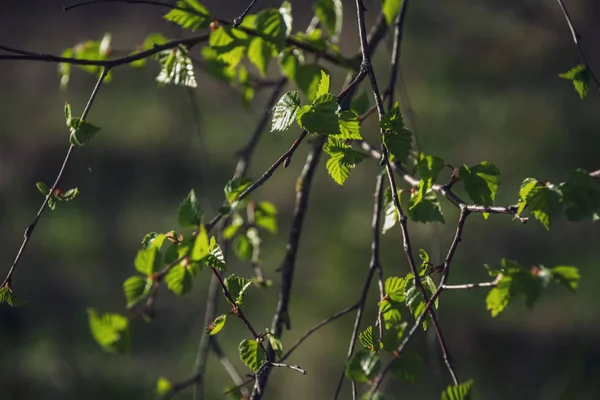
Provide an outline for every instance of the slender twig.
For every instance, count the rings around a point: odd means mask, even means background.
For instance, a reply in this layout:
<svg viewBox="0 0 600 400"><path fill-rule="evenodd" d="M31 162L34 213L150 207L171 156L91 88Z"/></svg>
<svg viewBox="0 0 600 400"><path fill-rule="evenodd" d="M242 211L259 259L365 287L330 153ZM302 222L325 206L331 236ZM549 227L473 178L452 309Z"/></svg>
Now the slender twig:
<svg viewBox="0 0 600 400"><path fill-rule="evenodd" d="M383 200L383 176L380 172L377 177L374 198L374 205L373 209L372 226L373 238L371 246L371 256L367 276L364 283L358 303L358 307L352 332L346 359L347 362L352 356L357 339L361 321L365 306L366 300L373 276L375 271L381 269L379 256L380 250L380 223L381 211ZM337 387L333 399L337 399L341 390L344 380L344 372L343 370L338 382ZM355 381L352 381L352 387L353 399L357 397Z"/></svg>
<svg viewBox="0 0 600 400"><path fill-rule="evenodd" d="M357 303L341 311L322 321L305 332L303 336L294 344L290 347L288 351L280 358L280 361L285 361L305 340L315 332L326 325L336 320L358 308L359 304Z"/></svg>
<svg viewBox="0 0 600 400"><path fill-rule="evenodd" d="M297 182L296 200L287 247L286 255L280 268L282 273L281 284L276 309L273 320L271 330L276 337L281 337L284 325L290 328L290 319L288 311L297 256L304 219L308 206L308 202L314 176L322 151L323 141L319 138L314 143L311 151L308 155L303 169ZM251 399L256 400L260 399L263 393L262 388L264 388L270 375L270 367L257 380L252 395ZM267 353L267 360L273 360L275 355L273 349L269 345Z"/></svg>
<svg viewBox="0 0 600 400"><path fill-rule="evenodd" d="M284 367L292 369L305 375L307 374L307 372L297 365L292 365L280 363L271 362L270 365L274 367Z"/></svg>
<svg viewBox="0 0 600 400"><path fill-rule="evenodd" d="M15 258L5 278L0 286L1 289L6 286L10 287L12 278L15 271L24 251L30 240L31 236L37 225L41 216L45 210L49 201L54 195L55 191L59 186L74 149L74 145L71 144L68 149L60 169L51 188L46 196L33 220L26 229L24 233L24 238ZM81 120L85 121L100 88L110 69L111 68L104 68L101 72L88 100L88 101L81 115Z"/></svg>
<svg viewBox="0 0 600 400"><path fill-rule="evenodd" d="M237 28L243 21L243 20L245 17L250 11L257 1L258 0L252 0L245 10L240 16L236 17L233 21L233 26Z"/></svg>
<svg viewBox="0 0 600 400"><path fill-rule="evenodd" d="M493 281L487 282L472 283L468 284L450 285L443 285L442 288L444 290L469 290L477 288L486 288L493 287L497 286L502 275L498 275L498 278Z"/></svg>
<svg viewBox="0 0 600 400"><path fill-rule="evenodd" d="M235 366L231 361L225 354L215 337L211 337L210 344L213 351L218 358L225 369L228 373L232 380L235 385L241 385L244 383L242 378ZM250 391L245 388L241 387L240 388L243 398L247 398L250 394Z"/></svg>
<svg viewBox="0 0 600 400"><path fill-rule="evenodd" d="M562 0L557 0L563 14L570 30L572 35L573 40L578 50L581 61L585 66L590 73L592 78L600 90L600 81L594 73L589 64L587 60L581 44L580 42L582 38L580 34L576 30L573 24L568 11L565 6Z"/></svg>
<svg viewBox="0 0 600 400"><path fill-rule="evenodd" d="M251 262L256 278L258 284L262 285L265 281L264 274L260 265L261 239L257 232L256 228L255 217L254 219L255 211L255 203L252 201L250 201L247 206L247 224L246 235L250 238L250 233L253 232L253 236L250 241L252 246L252 251Z"/></svg>
<svg viewBox="0 0 600 400"><path fill-rule="evenodd" d="M388 109L392 108L394 101L395 86L398 74L400 56L400 52L402 40L402 35L405 17L408 6L409 0L403 0L400 11L398 13L394 25L394 39L392 51L392 58L390 72L390 80L388 88L384 91L384 95L387 95L388 105Z"/></svg>

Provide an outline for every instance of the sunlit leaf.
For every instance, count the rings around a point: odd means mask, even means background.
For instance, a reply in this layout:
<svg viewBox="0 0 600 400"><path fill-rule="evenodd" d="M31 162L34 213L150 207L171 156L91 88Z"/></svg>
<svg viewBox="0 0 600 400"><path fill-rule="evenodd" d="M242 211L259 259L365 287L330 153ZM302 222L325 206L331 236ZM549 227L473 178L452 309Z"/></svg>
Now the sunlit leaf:
<svg viewBox="0 0 600 400"><path fill-rule="evenodd" d="M127 352L130 340L129 327L129 322L127 318L121 315L108 313L104 314L98 314L95 309L89 308L88 311L89 325L92 334L97 343L107 352L113 352L121 354Z"/></svg>
<svg viewBox="0 0 600 400"><path fill-rule="evenodd" d="M345 376L350 380L358 382L366 382L374 378L379 371L381 364L380 360L377 354L366 351L360 351L353 355L347 364L345 370Z"/></svg>
<svg viewBox="0 0 600 400"><path fill-rule="evenodd" d="M266 356L264 351L256 340L243 340L238 347L240 358L252 371L256 372L260 367L266 360Z"/></svg>

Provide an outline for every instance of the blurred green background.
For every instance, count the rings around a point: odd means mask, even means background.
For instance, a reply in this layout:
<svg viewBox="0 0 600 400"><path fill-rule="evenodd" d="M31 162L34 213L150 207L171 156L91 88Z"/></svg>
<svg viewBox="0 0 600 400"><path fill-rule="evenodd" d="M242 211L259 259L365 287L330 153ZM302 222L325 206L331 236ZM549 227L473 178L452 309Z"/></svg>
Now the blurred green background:
<svg viewBox="0 0 600 400"><path fill-rule="evenodd" d="M82 194L74 202L44 214L15 276L12 288L30 303L19 309L0 307L0 399L152 399L157 377L164 376L175 382L191 373L201 332L209 273L199 276L193 292L181 299L161 291L157 317L151 324L135 321L130 355L121 357L104 354L90 337L85 309L90 306L106 312L124 312L123 281L133 273L133 260L145 233L176 228L176 209L191 187L197 188L209 217L223 201L222 188L235 169L235 153L247 140L270 92L258 93L249 111L240 106L239 95L198 69L195 108L185 87L156 87L157 65L141 70L124 67L115 70L113 82L102 87L87 120L103 128L90 144L76 151L62 181L65 188L78 186ZM412 2L408 12L402 52L402 110L412 110L421 151L439 156L454 165L493 161L503 173L497 204L514 204L521 181L527 176L558 183L572 168L598 169L600 102L596 89L582 102L569 82L556 77L579 63L577 51L556 1L463 0L454 2ZM576 297L562 288L550 288L531 312L519 299L494 320L485 309L486 290L445 293L438 313L461 380L474 379L478 399L600 399L600 309L597 295L600 224L557 222L549 233L535 220L525 226L507 216L472 216L469 220L453 265L451 284L488 280L483 264L499 265L501 257L513 258L525 265L577 265L583 277ZM62 112L65 101L79 115L96 79L75 69L68 90L61 92L55 63L3 61L0 65L0 261L5 274L42 199L35 186L36 181L53 182L69 142ZM366 274L370 253L370 226L376 162L366 161L354 170L343 188L329 178L322 160L315 180L298 259L291 306L292 330L284 332L283 342L288 348L309 327L357 301ZM164 9L113 3L90 6L64 13L65 0L5 1L0 5L0 44L57 55L81 40L99 40L105 32L112 32L114 49L132 49L153 31L170 37L185 35L161 19ZM288 361L309 371L307 376L279 368L272 373L265 399L331 399L344 364L353 317L348 316L314 334ZM283 258L293 206L295 181L309 147L302 145L289 168L278 170L253 198L272 201L279 209L279 235L264 237L264 271L275 284L267 290L250 289L247 316L259 330L270 326L277 298L279 275L276 271ZM412 346L423 354L427 367L420 383L413 385L384 382L389 399L412 398L435 399L450 381L431 333L418 334ZM600 3L590 0L566 1L593 69L600 70ZM447 225L409 224L415 249L425 248L438 263L451 241L458 212L442 200ZM281 134L264 133L249 173L258 177L290 144L298 133L293 129ZM398 228L383 236L383 264L386 276L403 275L408 271ZM218 336L224 349L244 374L248 371L237 358L237 344L249 335L241 323L232 319ZM345 54L355 54L358 42L353 1L345 0L344 31L340 47ZM208 398L218 399L230 380L213 355L207 368ZM204 0L204 4L218 17L231 20L247 6L247 1ZM387 84L391 41L388 35L373 58L383 87ZM309 2L293 0L294 30L303 30L313 16ZM250 265L231 261L228 268L239 275L252 276ZM364 326L375 319L376 297L373 286ZM363 135L375 143L378 137L373 120L363 127ZM379 13L379 1L366 1L369 24ZM327 64L333 75L333 88L341 87L344 72ZM278 6L278 2L261 0L257 7ZM349 385L346 381L342 398L349 398ZM177 398L191 398L190 390ZM194 115L201 120L197 130Z"/></svg>

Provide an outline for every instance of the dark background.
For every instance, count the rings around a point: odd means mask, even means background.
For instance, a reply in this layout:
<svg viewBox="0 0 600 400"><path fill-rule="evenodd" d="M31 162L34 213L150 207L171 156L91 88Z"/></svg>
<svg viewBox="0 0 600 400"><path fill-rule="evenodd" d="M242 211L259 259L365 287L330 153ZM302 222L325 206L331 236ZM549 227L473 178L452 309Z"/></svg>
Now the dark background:
<svg viewBox="0 0 600 400"><path fill-rule="evenodd" d="M208 272L198 277L193 292L182 298L161 292L156 320L151 324L135 321L130 355L121 357L104 354L89 335L85 309L91 306L105 312L124 312L123 281L134 272L133 261L145 232L175 229L177 206L192 186L198 190L209 217L223 200L222 188L235 166L234 152L244 144L264 106L269 91L257 95L249 112L240 105L239 94L198 70L197 107L192 106L187 90L180 87L156 87L157 66L151 63L142 71L125 66L115 70L113 82L102 87L87 120L103 128L90 144L76 151L63 179L64 187L79 187L81 194L75 202L45 213L15 275L13 289L30 303L18 310L0 306L0 394L1 399L151 399L158 376L179 380L191 372L202 329ZM411 123L423 152L437 155L454 165L491 161L503 172L497 204L514 204L521 181L528 176L557 183L573 168L597 169L600 113L597 89L582 102L569 82L556 77L579 63L578 54L556 1L463 0L451 2L411 1L402 48L403 110L415 113ZM552 286L530 312L519 298L494 320L485 309L486 290L445 293L438 314L461 380L475 379L475 392L480 399L600 399L600 308L597 301L599 224L572 224L561 218L549 233L535 220L524 226L507 216L492 216L486 221L479 215L470 218L454 262L451 284L489 280L482 264L498 265L502 257L514 258L525 265L577 265L583 275L577 296ZM43 199L34 186L37 181L53 182L68 145L62 108L68 101L79 116L96 79L75 68L68 90L61 92L55 63L3 61L0 65L0 258L3 275L15 256L26 228ZM323 161L318 169L299 254L291 308L293 330L282 337L287 348L309 327L355 302L366 275L370 249L370 223L376 162L364 161L341 188L328 178ZM105 32L111 32L115 49L132 49L153 31L171 37L187 36L161 19L164 10L148 6L110 3L63 12L64 1L4 1L0 6L0 44L54 54L83 40L99 40ZM348 316L314 335L288 361L310 371L306 377L287 369L273 371L266 399L331 399L344 362L353 316ZM248 291L248 317L259 330L270 325L280 281L276 269L282 261L293 204L295 181L309 147L301 146L288 169L280 170L253 195L256 200L271 200L279 209L280 232L276 237L264 237L264 271L276 283L269 289ZM419 333L412 345L424 355L427 368L419 385L393 384L390 378L384 386L389 398L436 398L449 381L432 334ZM592 0L566 1L593 69L600 69L600 4ZM409 224L415 249L425 248L438 263L454 235L457 211L442 200L447 225ZM257 177L289 146L297 133L294 129L280 134L265 133L249 173ZM408 272L398 228L383 236L383 263L387 277ZM243 374L248 371L237 358L237 344L249 334L238 320L231 319L218 338ZM345 16L341 49L348 56L358 50L354 2L344 0ZM222 398L221 392L230 381L215 357L211 357L207 373L211 398ZM203 3L218 17L231 20L245 8L248 2L207 0ZM385 87L392 39L386 38L373 59ZM295 31L304 30L313 14L309 2L293 1ZM251 276L250 266L231 261L228 268L237 274ZM372 120L363 127L363 134L375 144L378 136ZM333 90L341 86L344 72L327 64L333 75ZM379 12L379 1L369 1L367 17L370 24ZM376 297L373 289L365 324L374 319ZM279 4L262 0L256 9ZM199 134L194 124L194 112L201 120ZM350 395L346 382L343 399Z"/></svg>

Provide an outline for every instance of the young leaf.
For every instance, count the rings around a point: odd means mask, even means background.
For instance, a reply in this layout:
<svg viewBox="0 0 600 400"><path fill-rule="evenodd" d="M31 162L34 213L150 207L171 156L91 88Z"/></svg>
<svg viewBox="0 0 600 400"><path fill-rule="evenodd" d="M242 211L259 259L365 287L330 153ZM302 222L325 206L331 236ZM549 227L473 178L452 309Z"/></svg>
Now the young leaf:
<svg viewBox="0 0 600 400"><path fill-rule="evenodd" d="M353 355L347 364L345 370L345 376L350 380L357 382L367 382L375 377L379 371L381 364L379 357L373 353L362 350Z"/></svg>
<svg viewBox="0 0 600 400"><path fill-rule="evenodd" d="M252 259L253 251L253 247L247 235L240 235L235 238L233 245L235 254L238 259L244 261L248 261Z"/></svg>
<svg viewBox="0 0 600 400"><path fill-rule="evenodd" d="M11 307L19 307L25 305L27 301L18 297L7 284L4 287L0 288L0 304L7 304Z"/></svg>
<svg viewBox="0 0 600 400"><path fill-rule="evenodd" d="M250 40L247 50L248 60L254 65L255 65L259 72L262 77L266 77L268 66L271 60L277 53L273 45L260 37L255 37Z"/></svg>
<svg viewBox="0 0 600 400"><path fill-rule="evenodd" d="M181 296L187 293L191 290L193 281L193 274L191 270L186 266L185 266L180 263L171 268L164 278L165 282L167 285L168 289L178 296Z"/></svg>
<svg viewBox="0 0 600 400"><path fill-rule="evenodd" d="M490 290L486 298L486 304L487 308L491 313L491 317L496 317L499 313L503 311L509 303L511 299L511 292L512 278L510 277L503 276L496 287Z"/></svg>
<svg viewBox="0 0 600 400"><path fill-rule="evenodd" d="M161 260L159 249L152 246L145 249L140 250L137 254L135 261L135 266L136 270L145 275L150 275L160 270L162 266L162 258Z"/></svg>
<svg viewBox="0 0 600 400"><path fill-rule="evenodd" d="M253 340L243 340L238 347L240 358L252 371L257 372L260 367L266 360L266 356L264 350L260 346L257 341Z"/></svg>
<svg viewBox="0 0 600 400"><path fill-rule="evenodd" d="M296 76L300 61L299 51L290 49L286 49L288 50L284 50L278 59L279 59L279 63L282 74L286 77L291 81L296 80Z"/></svg>
<svg viewBox="0 0 600 400"><path fill-rule="evenodd" d="M206 331L210 336L217 334L224 326L226 322L227 314L223 314L215 319L206 329Z"/></svg>
<svg viewBox="0 0 600 400"><path fill-rule="evenodd" d="M145 277L139 276L132 276L126 280L123 285L124 292L127 302L127 308L129 309L134 306L147 295L151 286L152 282L151 280Z"/></svg>
<svg viewBox="0 0 600 400"><path fill-rule="evenodd" d="M44 182L37 182L36 185L37 189L45 196L46 196L50 193L50 189L48 188Z"/></svg>
<svg viewBox="0 0 600 400"><path fill-rule="evenodd" d="M271 347L276 353L278 358L281 358L283 354L283 345L279 337L277 336L273 333L267 330L267 336L269 340Z"/></svg>
<svg viewBox="0 0 600 400"><path fill-rule="evenodd" d="M381 340L381 344L383 348L388 351L392 351L396 350L401 343L403 335L407 325L404 321L403 323L395 324L386 327L386 330Z"/></svg>
<svg viewBox="0 0 600 400"><path fill-rule="evenodd" d="M201 66L212 76L219 81L230 84L236 75L236 69L234 65L223 60L221 55L219 55L217 51L210 47L206 46L201 49L204 62ZM241 52L240 61L243 56L244 47L240 47ZM228 54L239 54L233 51Z"/></svg>
<svg viewBox="0 0 600 400"><path fill-rule="evenodd" d="M176 4L178 8L170 10L164 17L164 19L175 23L183 28L192 30L193 31L203 28L208 28L212 19L211 15L205 7L195 0L179 0Z"/></svg>
<svg viewBox="0 0 600 400"><path fill-rule="evenodd" d="M392 108L382 117L380 124L381 127L384 131L383 138L384 143L390 154L392 154L399 162L404 163L410 153L412 140L412 134L404 125L398 102L396 102Z"/></svg>
<svg viewBox="0 0 600 400"><path fill-rule="evenodd" d="M500 183L498 178L500 174L497 166L485 161L470 168L465 165L461 166L459 170L459 176L462 181L469 196L476 204L485 205L492 205L494 201ZM488 218L487 212L483 218Z"/></svg>
<svg viewBox="0 0 600 400"><path fill-rule="evenodd" d="M557 189L544 186L534 186L529 192L526 198L526 202L530 210L538 221L542 223L547 230L549 230L553 219L558 215L562 207L561 203L562 199L562 194Z"/></svg>
<svg viewBox="0 0 600 400"><path fill-rule="evenodd" d="M285 25L286 29L285 32L286 36L290 34L292 30L292 24L293 20L292 15L292 6L290 2L286 0L287 1L283 1L278 11L280 11L279 12L283 18Z"/></svg>
<svg viewBox="0 0 600 400"><path fill-rule="evenodd" d="M114 352L120 354L127 352L129 345L130 338L129 331L129 322L126 317L118 314L105 314L99 315L95 309L90 308L88 311L89 324L92 335L98 344L107 352Z"/></svg>
<svg viewBox="0 0 600 400"><path fill-rule="evenodd" d="M321 76L317 90L316 95L317 98L324 95L329 94L330 86L330 76L323 70L321 70Z"/></svg>
<svg viewBox="0 0 600 400"><path fill-rule="evenodd" d="M224 280L225 286L227 290L236 304L242 306L243 304L243 297L245 292L252 282L252 280L250 279L239 277L232 274Z"/></svg>
<svg viewBox="0 0 600 400"><path fill-rule="evenodd" d="M359 339L364 348L372 352L377 353L382 347L382 343L378 340L375 337L372 326L369 326L367 329L359 333Z"/></svg>
<svg viewBox="0 0 600 400"><path fill-rule="evenodd" d="M307 97L310 102L315 100L322 69L321 67L315 64L304 64L298 66L294 78L296 82L297 86Z"/></svg>
<svg viewBox="0 0 600 400"><path fill-rule="evenodd" d="M172 389L172 385L170 381L167 379L163 377L159 377L157 381L156 388L156 392L159 396L163 395Z"/></svg>
<svg viewBox="0 0 600 400"><path fill-rule="evenodd" d="M216 241L215 237L211 237L209 245L209 249L210 253L204 260L205 265L211 268L214 268L220 270L225 270L225 261L224 256L222 250Z"/></svg>
<svg viewBox="0 0 600 400"><path fill-rule="evenodd" d="M340 134L339 117L337 113L338 108L338 104L335 96L331 94L326 94L319 97L310 105L306 105L299 108L296 113L296 120L299 126L311 133L317 133L325 135L332 134Z"/></svg>
<svg viewBox="0 0 600 400"><path fill-rule="evenodd" d="M572 81L575 89L579 94L581 99L585 98L587 94L589 87L591 79L591 73L584 64L580 64L565 73L559 74L559 77Z"/></svg>
<svg viewBox="0 0 600 400"><path fill-rule="evenodd" d="M94 136L102 128L100 128L78 118L71 117L69 120L67 125L70 129L70 136L69 140L72 145L77 146L82 146L91 140Z"/></svg>
<svg viewBox="0 0 600 400"><path fill-rule="evenodd" d="M284 49L286 40L286 32L287 28L285 22L284 17L278 9L267 9L260 12L256 15L255 28L260 37L270 44L275 46L275 54Z"/></svg>
<svg viewBox="0 0 600 400"><path fill-rule="evenodd" d="M436 194L433 190L429 190L423 197L419 198L418 194L413 194L410 199L408 211L408 217L414 221L426 223L429 222L438 222L445 223L440 204Z"/></svg>
<svg viewBox="0 0 600 400"><path fill-rule="evenodd" d="M199 226L202 222L202 215L203 215L199 200L196 196L195 191L192 189L182 203L179 208L178 215L178 219L179 225L183 228L195 228Z"/></svg>
<svg viewBox="0 0 600 400"><path fill-rule="evenodd" d="M417 287L412 274L408 274L405 279L404 293L405 297L405 303L416 320L423 312L426 306L420 291ZM436 289L435 285L429 276L421 277L421 282L429 298L431 298ZM423 329L427 330L427 320L423 320ZM438 303L436 298L435 306L437 309Z"/></svg>
<svg viewBox="0 0 600 400"><path fill-rule="evenodd" d="M340 140L329 137L327 142L324 147L325 152L330 155L330 159L327 161L326 166L329 174L338 184L342 185L348 177L351 169L355 167L360 162L368 156L353 149Z"/></svg>
<svg viewBox="0 0 600 400"><path fill-rule="evenodd" d="M227 182L224 189L225 194L227 199L230 204L232 204L237 200L239 195L251 185L252 180L246 177L242 176L241 177L237 177Z"/></svg>
<svg viewBox="0 0 600 400"><path fill-rule="evenodd" d="M360 124L355 113L354 112L347 110L339 112L339 126L340 134L338 137L342 139L353 140L362 140L363 138L360 133Z"/></svg>
<svg viewBox="0 0 600 400"><path fill-rule="evenodd" d="M559 188L563 195L563 202L565 209L565 214L570 221L580 221L593 216L595 213L600 213L600 187L596 181L585 170L579 169L571 170L565 182Z"/></svg>
<svg viewBox="0 0 600 400"><path fill-rule="evenodd" d="M577 292L578 284L580 279L580 275L578 269L572 266L556 266L550 270L551 275L554 280L568 289L573 292Z"/></svg>
<svg viewBox="0 0 600 400"><path fill-rule="evenodd" d="M210 254L209 245L209 241L207 233L204 225L200 225L200 227L195 239L190 255L190 259L193 261L200 261Z"/></svg>
<svg viewBox="0 0 600 400"><path fill-rule="evenodd" d="M341 0L316 0L315 5L315 13L322 24L326 27L334 42L338 40L341 32L343 19L343 8Z"/></svg>
<svg viewBox="0 0 600 400"><path fill-rule="evenodd" d="M386 22L388 26L392 26L403 2L403 0L383 0L382 9Z"/></svg>
<svg viewBox="0 0 600 400"><path fill-rule="evenodd" d="M407 280L405 278L397 277L388 277L385 282L385 293L386 297L388 297L392 300L399 302L404 302L405 298L404 292Z"/></svg>
<svg viewBox="0 0 600 400"><path fill-rule="evenodd" d="M194 69L192 62L185 47L181 45L175 48L158 52L156 58L162 69L156 79L160 84L170 84L187 86L194 88L198 86L195 78Z"/></svg>
<svg viewBox="0 0 600 400"><path fill-rule="evenodd" d="M164 234L159 234L156 232L149 232L149 233L145 235L141 242L143 250L144 249L146 249L152 246L152 247L156 247L157 249L161 248L163 243L167 236Z"/></svg>
<svg viewBox="0 0 600 400"><path fill-rule="evenodd" d="M391 189L387 187L384 193L384 220L382 228L382 233L384 234L392 228L399 220L399 215L393 201ZM398 196L400 196L400 192L399 190Z"/></svg>
<svg viewBox="0 0 600 400"><path fill-rule="evenodd" d="M401 322L401 309L404 307L402 302L395 301L387 297L379 303L379 309L381 310L385 325L386 329L391 329L394 325L395 327L400 320Z"/></svg>
<svg viewBox="0 0 600 400"><path fill-rule="evenodd" d="M410 383L416 383L422 375L425 368L423 360L416 351L406 351L398 358L396 358L393 362L391 371L393 376L397 379Z"/></svg>
<svg viewBox="0 0 600 400"><path fill-rule="evenodd" d="M277 210L275 206L271 203L266 201L257 204L254 211L254 218L256 226L257 226L266 230L272 234L277 234Z"/></svg>
<svg viewBox="0 0 600 400"><path fill-rule="evenodd" d="M448 386L444 392L442 392L441 399L444 400L467 400L471 397L469 396L473 383L473 379L468 381L460 384L456 386Z"/></svg>
<svg viewBox="0 0 600 400"><path fill-rule="evenodd" d="M271 131L283 131L289 128L295 119L296 113L300 105L300 94L296 91L291 91L284 94L275 105L273 109L273 115Z"/></svg>
<svg viewBox="0 0 600 400"><path fill-rule="evenodd" d="M438 157L432 156L425 156L421 153L418 165L419 174L421 178L416 196L413 201L413 204L416 205L424 199L428 191L432 188L439 173L443 168L445 164L444 160Z"/></svg>

